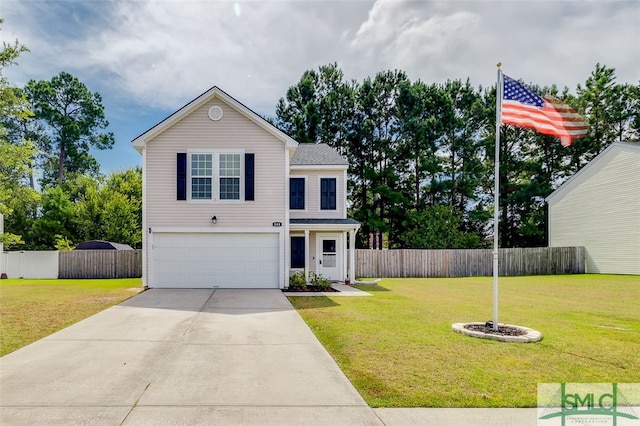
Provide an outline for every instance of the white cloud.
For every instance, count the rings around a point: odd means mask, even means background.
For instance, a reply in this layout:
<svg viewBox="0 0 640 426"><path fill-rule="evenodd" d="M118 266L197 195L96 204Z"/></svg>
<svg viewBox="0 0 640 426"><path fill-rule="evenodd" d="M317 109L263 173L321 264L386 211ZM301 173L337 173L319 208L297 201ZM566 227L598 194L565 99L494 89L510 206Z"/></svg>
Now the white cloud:
<svg viewBox="0 0 640 426"><path fill-rule="evenodd" d="M433 6L427 3L411 3L383 0L378 0L371 11L366 22L362 23L350 44L354 56L361 59L350 66L357 66L356 71L360 78L385 69L398 69L406 71L412 79L420 78L426 81L442 81L448 78L459 78L458 74L450 75L456 56L464 52L469 40L473 38L482 21L478 13L450 8L444 8L440 5ZM372 64L379 65L375 70L370 69Z"/></svg>
<svg viewBox="0 0 640 426"><path fill-rule="evenodd" d="M295 82L304 70L334 60L325 55L339 35L331 27L331 22L304 5L281 2L254 2L238 4L227 2L183 2L150 1L150 2L120 2L112 18L117 24L89 38L84 44L85 56L81 59L88 66L105 68L117 77L119 84L139 102L162 107L175 107L188 96L194 96L214 85L218 85L240 99L269 98L271 110L278 97L283 95L287 87Z"/></svg>
<svg viewBox="0 0 640 426"><path fill-rule="evenodd" d="M27 78L49 78L63 69L92 79L127 102L173 110L213 85L218 85L257 111L272 114L277 100L306 70L337 61L348 78L362 79L388 69L403 69L413 79L435 82L470 77L472 84L491 85L495 79L495 63L502 60L506 74L543 85L555 83L573 88L585 80L598 62L617 68L618 80L637 83L640 78L639 27L640 10L634 2L614 1L586 2L558 1L288 1L237 2L215 1L121 1L112 2L28 2L8 1L3 7L7 20L2 36L6 39L18 37L33 50L20 65Z"/></svg>
<svg viewBox="0 0 640 426"><path fill-rule="evenodd" d="M423 66L425 62L436 60L440 63L448 53L457 49L468 38L472 36L481 19L477 14L464 11L447 14L434 13L429 7L415 7L420 5L387 0L379 0L373 6L366 22L362 23L350 44L353 51L369 60L369 64L375 61L389 64L388 68L417 69Z"/></svg>

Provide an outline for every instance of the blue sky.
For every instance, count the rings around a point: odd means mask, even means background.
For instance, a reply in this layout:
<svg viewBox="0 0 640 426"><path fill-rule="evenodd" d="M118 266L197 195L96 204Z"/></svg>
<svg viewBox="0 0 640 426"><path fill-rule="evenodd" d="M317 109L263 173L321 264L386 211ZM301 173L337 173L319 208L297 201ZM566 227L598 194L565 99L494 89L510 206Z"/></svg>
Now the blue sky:
<svg viewBox="0 0 640 426"><path fill-rule="evenodd" d="M30 79L48 79L62 71L70 72L103 97L110 130L117 136L114 150L94 153L104 173L141 164L141 159L130 143L132 139L215 84L260 114L274 116L276 103L307 69L316 69L321 65L336 61L349 79L361 80L387 69L404 69L412 80L435 82L468 77L474 86L495 84L496 63L501 60L505 74L541 85L568 86L573 93L578 84L583 84L598 62L616 69L617 81L638 84L640 77L640 8L638 1L603 0L407 1L390 0L204 1L141 0L133 1L69 0L63 1L1 0L0 15L5 21L0 36L4 42L18 39L32 50L19 58L19 66L4 70L4 75L20 87Z"/></svg>

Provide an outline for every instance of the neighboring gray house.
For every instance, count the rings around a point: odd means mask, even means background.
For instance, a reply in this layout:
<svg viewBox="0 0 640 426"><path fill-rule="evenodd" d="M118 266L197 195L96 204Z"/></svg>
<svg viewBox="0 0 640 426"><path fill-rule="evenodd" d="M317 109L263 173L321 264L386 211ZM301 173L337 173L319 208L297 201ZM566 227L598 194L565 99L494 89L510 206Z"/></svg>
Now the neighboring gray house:
<svg viewBox="0 0 640 426"><path fill-rule="evenodd" d="M149 287L219 288L286 288L291 273L298 270L315 271L332 280L354 279L355 249L347 247L354 239L360 223L347 217L347 161L329 146L300 144L220 89L215 86L132 141L134 147L141 153L143 160L143 284Z"/></svg>
<svg viewBox="0 0 640 426"><path fill-rule="evenodd" d="M584 246L586 250L586 273L640 274L640 143L632 142L625 143L617 142L609 146L572 177L546 198L549 209L549 246Z"/></svg>

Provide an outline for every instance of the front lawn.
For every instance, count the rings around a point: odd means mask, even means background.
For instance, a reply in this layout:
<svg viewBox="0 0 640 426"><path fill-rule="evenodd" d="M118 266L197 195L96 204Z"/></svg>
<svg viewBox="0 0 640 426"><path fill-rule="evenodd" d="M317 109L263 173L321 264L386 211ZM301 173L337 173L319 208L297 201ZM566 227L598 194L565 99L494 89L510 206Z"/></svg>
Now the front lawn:
<svg viewBox="0 0 640 426"><path fill-rule="evenodd" d="M506 343L474 338L451 331L451 323L490 320L492 316L492 277L444 279L383 279L378 286L358 287L373 293L374 297L310 297L289 299L367 402L374 407L534 407L537 402L537 383L578 382L640 382L640 276L594 275L500 277L499 321L534 328L544 334L540 343Z"/></svg>
<svg viewBox="0 0 640 426"><path fill-rule="evenodd" d="M132 279L97 280L46 280L20 279L0 280L0 356L8 353L53 333L78 321L116 304L138 293L141 289L140 278Z"/></svg>

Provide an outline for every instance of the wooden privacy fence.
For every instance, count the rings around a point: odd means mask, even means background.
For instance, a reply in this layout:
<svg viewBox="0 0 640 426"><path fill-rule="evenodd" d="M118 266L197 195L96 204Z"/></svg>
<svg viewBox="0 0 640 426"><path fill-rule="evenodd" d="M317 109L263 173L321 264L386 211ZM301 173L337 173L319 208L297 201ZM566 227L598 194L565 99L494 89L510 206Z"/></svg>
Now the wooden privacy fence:
<svg viewBox="0 0 640 426"><path fill-rule="evenodd" d="M356 254L356 276L381 278L390 277L447 277L492 276L492 249L428 250L411 250L407 249L389 250L371 250L357 249ZM541 248L512 248L499 250L499 274L503 276L528 275L580 274L585 272L585 247L543 247Z"/></svg>
<svg viewBox="0 0 640 426"><path fill-rule="evenodd" d="M141 277L142 273L142 250L78 250L74 251L59 252L59 278L80 279L87 279L91 278L96 279L102 278L106 279L117 278L134 278Z"/></svg>

